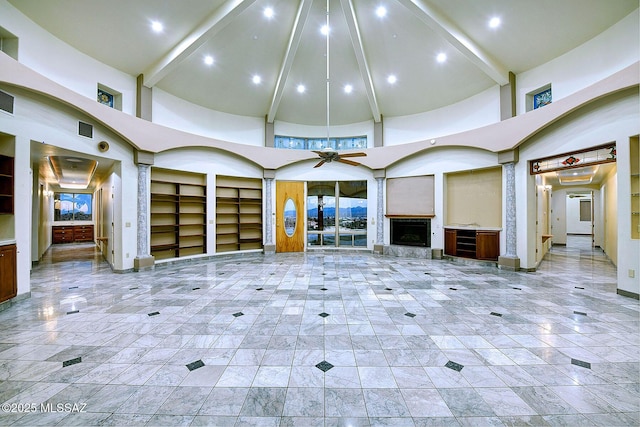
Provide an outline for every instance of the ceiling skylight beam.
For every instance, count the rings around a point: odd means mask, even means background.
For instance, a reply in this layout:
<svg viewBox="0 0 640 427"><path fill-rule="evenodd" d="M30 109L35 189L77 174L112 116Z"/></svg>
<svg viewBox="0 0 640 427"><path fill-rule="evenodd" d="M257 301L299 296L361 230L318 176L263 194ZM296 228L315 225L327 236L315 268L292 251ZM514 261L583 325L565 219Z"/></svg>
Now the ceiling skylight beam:
<svg viewBox="0 0 640 427"><path fill-rule="evenodd" d="M469 38L466 34L449 19L437 11L424 0L397 0L418 18L445 39L495 82L502 86L509 83L508 70Z"/></svg>
<svg viewBox="0 0 640 427"><path fill-rule="evenodd" d="M364 85L367 96L372 113L374 122L381 122L381 115L376 96L375 89L373 85L371 74L365 52L363 46L357 19L353 7L352 0L341 0L341 5L345 16L350 37L353 45L354 51Z"/></svg>
<svg viewBox="0 0 640 427"><path fill-rule="evenodd" d="M255 0L228 0L217 9L165 55L143 72L145 86L150 87L154 86L175 69L194 52L201 46L230 23L241 13L257 1Z"/></svg>
<svg viewBox="0 0 640 427"><path fill-rule="evenodd" d="M273 123L276 114L283 95L284 88L292 66L305 24L310 12L313 0L301 0L295 18L291 34L276 83L270 107L266 119L268 123Z"/></svg>

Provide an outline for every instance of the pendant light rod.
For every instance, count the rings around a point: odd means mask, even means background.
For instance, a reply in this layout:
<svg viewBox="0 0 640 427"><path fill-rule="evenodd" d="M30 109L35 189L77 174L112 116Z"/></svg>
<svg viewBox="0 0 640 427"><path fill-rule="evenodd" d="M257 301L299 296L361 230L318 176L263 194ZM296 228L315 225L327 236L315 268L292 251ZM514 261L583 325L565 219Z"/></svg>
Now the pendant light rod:
<svg viewBox="0 0 640 427"><path fill-rule="evenodd" d="M327 130L327 134L326 149L330 148L330 72L329 41L329 37L330 29L329 24L330 20L329 17L330 9L329 5L331 0L327 0L326 3L326 114Z"/></svg>

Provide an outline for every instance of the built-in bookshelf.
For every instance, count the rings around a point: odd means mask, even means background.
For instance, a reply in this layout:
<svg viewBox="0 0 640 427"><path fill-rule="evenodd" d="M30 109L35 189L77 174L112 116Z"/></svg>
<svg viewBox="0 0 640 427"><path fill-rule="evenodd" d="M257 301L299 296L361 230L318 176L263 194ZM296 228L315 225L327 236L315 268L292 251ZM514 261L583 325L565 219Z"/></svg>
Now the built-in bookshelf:
<svg viewBox="0 0 640 427"><path fill-rule="evenodd" d="M14 158L0 154L0 214L14 214Z"/></svg>
<svg viewBox="0 0 640 427"><path fill-rule="evenodd" d="M631 208L631 239L640 239L640 147L638 135L630 139L630 174Z"/></svg>
<svg viewBox="0 0 640 427"><path fill-rule="evenodd" d="M228 252L233 251L263 249L262 228L262 179L243 178L226 176L217 176L216 181L216 252Z"/></svg>
<svg viewBox="0 0 640 427"><path fill-rule="evenodd" d="M151 255L158 259L176 258L206 253L206 176L202 174L153 168L151 175L151 203L150 207L151 235Z"/></svg>

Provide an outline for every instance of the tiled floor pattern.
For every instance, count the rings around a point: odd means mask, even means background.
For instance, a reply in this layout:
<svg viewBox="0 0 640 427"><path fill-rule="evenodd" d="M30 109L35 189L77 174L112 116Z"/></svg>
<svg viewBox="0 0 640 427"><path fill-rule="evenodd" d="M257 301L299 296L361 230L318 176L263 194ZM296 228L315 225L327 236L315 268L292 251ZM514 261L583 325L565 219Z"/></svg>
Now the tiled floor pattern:
<svg viewBox="0 0 640 427"><path fill-rule="evenodd" d="M589 246L554 247L536 273L508 272L493 268L445 261L396 258L349 252L236 256L158 268L148 273L113 274L89 246L54 246L32 273L32 297L0 313L0 425L66 425L359 426L397 425L401 426L502 425L630 426L640 424L639 301L616 295L615 270L599 251L592 251Z"/></svg>

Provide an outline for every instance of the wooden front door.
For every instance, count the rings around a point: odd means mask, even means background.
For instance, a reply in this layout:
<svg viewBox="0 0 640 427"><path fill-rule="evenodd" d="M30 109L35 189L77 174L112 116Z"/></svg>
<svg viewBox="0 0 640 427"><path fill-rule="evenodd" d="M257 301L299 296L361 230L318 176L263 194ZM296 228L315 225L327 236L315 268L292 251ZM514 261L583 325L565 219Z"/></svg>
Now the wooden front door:
<svg viewBox="0 0 640 427"><path fill-rule="evenodd" d="M304 223L305 214L304 209L304 182L276 181L276 252L304 252L304 238L305 234Z"/></svg>

